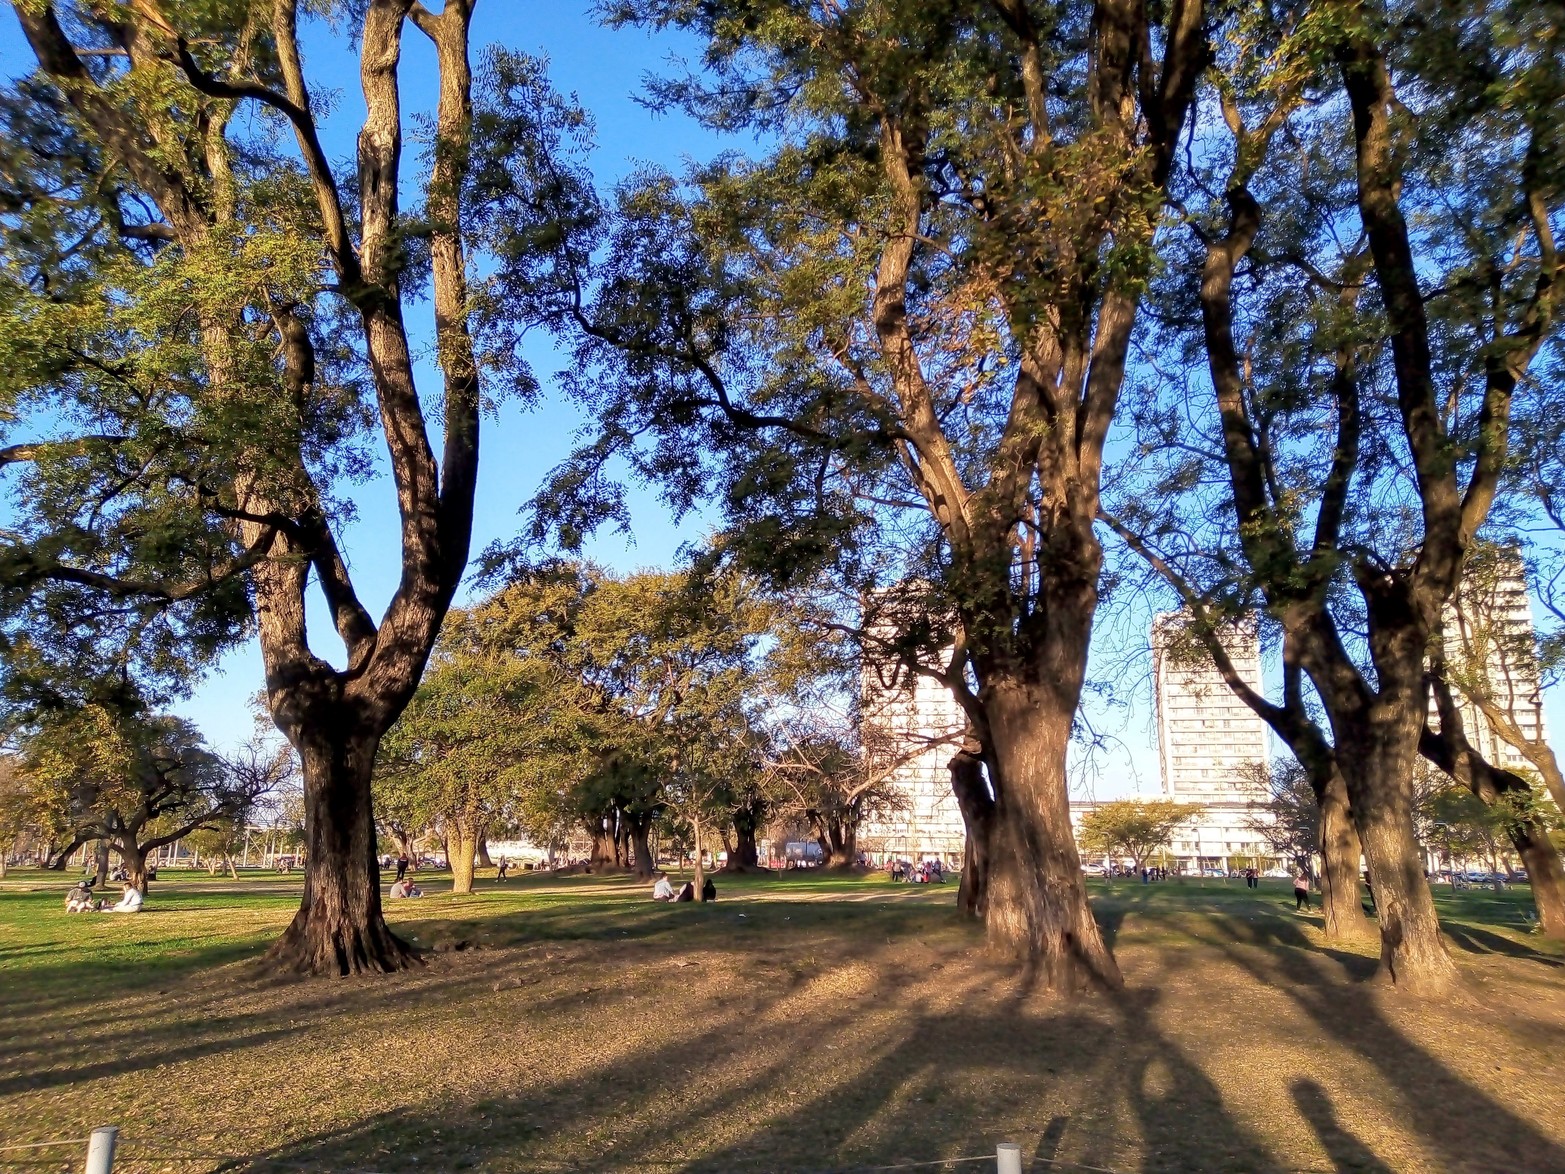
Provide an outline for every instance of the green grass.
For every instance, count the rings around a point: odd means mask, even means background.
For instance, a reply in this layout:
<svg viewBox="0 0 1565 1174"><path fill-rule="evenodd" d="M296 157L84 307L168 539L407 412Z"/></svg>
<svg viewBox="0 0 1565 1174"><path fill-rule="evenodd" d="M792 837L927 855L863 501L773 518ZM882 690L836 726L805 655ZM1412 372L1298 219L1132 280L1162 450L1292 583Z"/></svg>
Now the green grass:
<svg viewBox="0 0 1565 1174"><path fill-rule="evenodd" d="M136 917L64 914L65 875L15 872L0 884L0 1145L82 1135L97 1122L124 1126L120 1170L480 1170L815 1170L967 1156L1015 1139L1027 1155L1113 1170L1565 1170L1565 1040L1560 947L1527 932L1528 890L1436 892L1467 987L1454 1001L1420 1005L1374 984L1375 944L1346 948L1322 940L1318 915L1294 914L1289 882L1090 882L1096 912L1127 975L1125 994L1065 1000L1046 995L985 951L980 930L954 916L955 884L919 887L815 872L719 880L717 904L662 906L628 878L522 876L455 898L447 875L419 874L428 897L387 905L393 926L427 950L427 966L390 978L292 983L263 974L254 963L295 910L302 878L248 872L238 881L165 871Z"/></svg>

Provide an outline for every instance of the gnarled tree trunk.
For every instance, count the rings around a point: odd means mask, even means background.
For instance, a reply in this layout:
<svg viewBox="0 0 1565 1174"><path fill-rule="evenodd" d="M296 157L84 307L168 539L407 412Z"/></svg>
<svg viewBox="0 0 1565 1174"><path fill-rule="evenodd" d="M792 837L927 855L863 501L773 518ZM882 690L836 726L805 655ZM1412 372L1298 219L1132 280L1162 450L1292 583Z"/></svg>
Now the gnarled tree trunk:
<svg viewBox="0 0 1565 1174"><path fill-rule="evenodd" d="M983 760L971 749L964 747L948 762L952 786L966 829L966 841L958 897L958 908L965 916L981 919L985 916L989 878L989 844L994 816L995 804L983 776Z"/></svg>
<svg viewBox="0 0 1565 1174"><path fill-rule="evenodd" d="M999 773L990 855L986 924L991 944L1037 968L1047 986L1056 990L1121 987L1124 981L1093 917L1070 824L1066 764L1069 737L1076 710L1076 698L1063 696L1060 688L993 678L985 682L982 696ZM1084 672L1086 628L1083 623L1081 666Z"/></svg>
<svg viewBox="0 0 1565 1174"><path fill-rule="evenodd" d="M127 882L144 895L148 890L146 854L131 836L115 844L115 849L119 852L127 877Z"/></svg>
<svg viewBox="0 0 1565 1174"><path fill-rule="evenodd" d="M1441 994L1455 983L1459 974L1442 938L1413 825L1411 782L1418 728L1402 714L1364 724L1358 737L1342 741L1338 764L1347 785L1349 800L1369 872L1380 929L1382 971L1397 987L1419 994ZM1411 716L1421 724L1423 715L1419 711Z"/></svg>
<svg viewBox="0 0 1565 1174"><path fill-rule="evenodd" d="M765 814L764 804L758 797L749 802L735 808L732 817L734 843L722 871L729 872L744 872L759 869L758 835L759 828Z"/></svg>
<svg viewBox="0 0 1565 1174"><path fill-rule="evenodd" d="M370 782L379 736L365 731L340 731L334 738L330 721L317 721L298 738L306 805L305 880L302 903L287 930L267 952L266 960L287 971L309 975L392 972L418 960L417 951L390 931L383 918Z"/></svg>
<svg viewBox="0 0 1565 1174"><path fill-rule="evenodd" d="M616 864L616 845L614 832L605 828L603 819L599 817L587 823L587 829L590 839L588 866L590 871L605 871L610 869Z"/></svg>
<svg viewBox="0 0 1565 1174"><path fill-rule="evenodd" d="M655 870L655 862L650 848L649 837L653 820L651 815L640 817L626 817L625 822L630 843L631 857L629 863L637 877L644 880L650 878Z"/></svg>
<svg viewBox="0 0 1565 1174"><path fill-rule="evenodd" d="M1320 880L1325 934L1328 939L1342 941L1367 938L1374 932L1363 910L1360 887L1360 842L1352 821L1345 780L1333 764L1317 793L1320 818L1320 850L1322 865Z"/></svg>
<svg viewBox="0 0 1565 1174"><path fill-rule="evenodd" d="M476 860L479 867L488 868L495 867L494 862L490 856L486 834L481 834L478 839L476 849Z"/></svg>

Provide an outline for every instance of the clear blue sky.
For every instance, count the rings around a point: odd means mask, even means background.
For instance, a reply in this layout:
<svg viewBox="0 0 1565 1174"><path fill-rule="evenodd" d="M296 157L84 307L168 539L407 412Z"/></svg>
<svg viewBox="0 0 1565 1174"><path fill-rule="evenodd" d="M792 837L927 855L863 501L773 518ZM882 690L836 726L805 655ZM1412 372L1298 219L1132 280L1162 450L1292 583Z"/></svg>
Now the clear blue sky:
<svg viewBox="0 0 1565 1174"><path fill-rule="evenodd" d="M644 161L676 167L686 158L707 159L722 148L747 148L746 141L721 140L679 115L654 115L635 101L645 73L662 71L671 57L697 58L698 45L681 35L605 29L595 22L586 3L523 4L486 0L476 6L474 47L494 43L548 58L555 88L574 94L595 115L598 147L591 163L599 183L608 186ZM1088 704L1093 726L1108 739L1107 748L1075 756L1076 791L1100 798L1158 790L1149 690L1150 659L1146 651L1151 606L1143 599L1103 616L1094 640L1093 673L1116 677L1120 705ZM512 404L485 425L473 551L516 533L518 507L529 499L548 470L566 454L581 420L575 409L550 391L551 377L565 362L543 338L536 338L528 355L547 392L543 404L525 414ZM399 556L394 498L388 481L382 478L357 490L358 520L343 536L360 594L374 613L383 608L395 587ZM242 742L252 729L248 700L263 684L259 651L252 645L229 655L178 708L194 720L216 746ZM335 108L325 127L327 152L335 159L351 159L362 110L356 62L345 41L318 27L305 29L307 69L315 84L333 88ZM589 547L590 556L619 570L668 564L681 543L700 537L703 525L698 517L676 527L654 494L632 490L633 537L603 534ZM425 39L410 29L406 37L403 69L405 118L432 109L434 66ZM33 63L9 5L0 5L0 74L9 77L29 71ZM320 653L338 659L329 622L317 605L310 624ZM1565 709L1557 693L1550 698L1548 717L1552 731L1565 730ZM414 319L427 338L427 303L414 307ZM435 372L426 368L420 378L427 395L439 384Z"/></svg>

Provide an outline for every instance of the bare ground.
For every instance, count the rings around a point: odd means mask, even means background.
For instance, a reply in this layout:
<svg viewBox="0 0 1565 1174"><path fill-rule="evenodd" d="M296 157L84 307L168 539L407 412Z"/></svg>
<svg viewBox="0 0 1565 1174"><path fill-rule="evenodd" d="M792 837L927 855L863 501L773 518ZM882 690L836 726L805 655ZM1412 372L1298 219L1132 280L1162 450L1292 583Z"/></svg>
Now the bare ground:
<svg viewBox="0 0 1565 1174"><path fill-rule="evenodd" d="M84 1135L96 1123L123 1126L120 1170L543 1170L796 1171L931 1161L991 1153L1000 1139L1022 1143L1025 1168L1139 1171L1565 1171L1565 1014L1558 953L1511 931L1465 921L1452 934L1468 989L1450 1002L1419 1003L1374 983L1371 951L1328 948L1314 920L1292 915L1275 889L1251 897L1197 887L1128 888L1097 900L1129 984L1124 995L1061 999L1030 989L1023 975L994 964L975 931L954 921L951 887L926 891L865 881L840 891L761 880L713 906L655 906L626 882L582 878L408 903L394 911L404 930L438 950L422 970L387 979L289 984L258 976L250 959L287 918L285 902L252 909L218 885L189 887L189 907L65 927L21 942L36 964L0 970L0 1144ZM148 935L145 951L104 972L70 961L82 935ZM191 918L221 926L230 937L201 938ZM158 953L165 928L179 945Z"/></svg>

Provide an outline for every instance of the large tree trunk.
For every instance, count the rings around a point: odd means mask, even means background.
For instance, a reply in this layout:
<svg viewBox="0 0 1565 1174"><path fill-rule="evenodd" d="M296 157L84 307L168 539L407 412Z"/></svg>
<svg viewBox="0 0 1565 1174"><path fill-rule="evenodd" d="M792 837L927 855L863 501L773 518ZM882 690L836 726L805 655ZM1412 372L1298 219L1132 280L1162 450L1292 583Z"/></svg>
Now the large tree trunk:
<svg viewBox="0 0 1565 1174"><path fill-rule="evenodd" d="M999 773L994 825L990 843L990 870L986 924L990 942L1004 952L1026 960L1050 989L1066 991L1092 986L1117 990L1124 981L1092 915L1069 817L1066 765L1068 743L1076 706L1063 688L990 678L982 695Z"/></svg>
<svg viewBox="0 0 1565 1174"><path fill-rule="evenodd" d="M1395 721L1369 725L1358 744L1345 747L1338 760L1368 867L1380 929L1382 971L1398 987L1417 994L1444 994L1459 977L1441 934L1412 820L1411 782L1418 727Z"/></svg>
<svg viewBox="0 0 1565 1174"><path fill-rule="evenodd" d="M723 870L729 872L745 872L760 868L758 846L758 831L765 814L765 805L758 797L736 808L732 817L734 844Z"/></svg>
<svg viewBox="0 0 1565 1174"><path fill-rule="evenodd" d="M603 819L599 817L588 824L587 828L590 838L589 871L607 871L615 865L616 859L615 832L604 828Z"/></svg>
<svg viewBox="0 0 1565 1174"><path fill-rule="evenodd" d="M651 817L637 819L627 818L626 822L630 841L632 857L631 864L636 876L641 879L650 879L655 869L655 862L650 848L649 837L652 821Z"/></svg>
<svg viewBox="0 0 1565 1174"><path fill-rule="evenodd" d="M480 834L477 841L476 850L476 860L479 867L488 868L495 867L494 862L490 856L486 834Z"/></svg>
<svg viewBox="0 0 1565 1174"><path fill-rule="evenodd" d="M1562 866L1560 855L1548 838L1546 830L1535 820L1515 825L1510 830L1510 838L1526 868L1542 932L1549 937L1557 939L1565 938L1565 870Z"/></svg>
<svg viewBox="0 0 1565 1174"><path fill-rule="evenodd" d="M300 753L306 805L305 880L302 903L287 930L268 951L265 959L282 969L304 975L339 975L393 972L419 961L416 950L390 931L383 917L370 783L379 736L365 732L334 734L326 720L317 720L295 743Z"/></svg>
<svg viewBox="0 0 1565 1174"><path fill-rule="evenodd" d="M95 870L93 883L95 887L105 885L110 874L110 842L105 838L96 841L94 847Z"/></svg>
<svg viewBox="0 0 1565 1174"><path fill-rule="evenodd" d="M146 854L132 836L128 836L113 845L120 855L122 864L126 872L128 883L145 895L148 889ZM107 857L107 842L103 840L103 856Z"/></svg>
<svg viewBox="0 0 1565 1174"><path fill-rule="evenodd" d="M837 871L848 871L856 868L858 859L857 838L858 821L854 812L845 810L841 818L832 821L830 828L830 839L831 849L828 867Z"/></svg>
<svg viewBox="0 0 1565 1174"><path fill-rule="evenodd" d="M1325 936L1330 940L1344 941L1368 938L1373 931L1363 909L1360 887L1360 859L1362 852L1358 835L1353 825L1345 780L1333 764L1319 790L1320 837L1319 850L1323 861L1320 879Z"/></svg>
<svg viewBox="0 0 1565 1174"><path fill-rule="evenodd" d="M453 874L453 894L467 894L473 891L476 855L480 838L468 822L448 819L446 826L447 859Z"/></svg>
<svg viewBox="0 0 1565 1174"><path fill-rule="evenodd" d="M966 828L966 841L958 897L958 908L966 916L981 920L985 915L989 880L990 837L994 818L995 804L983 776L983 760L969 748L964 747L948 762L952 785Z"/></svg>

